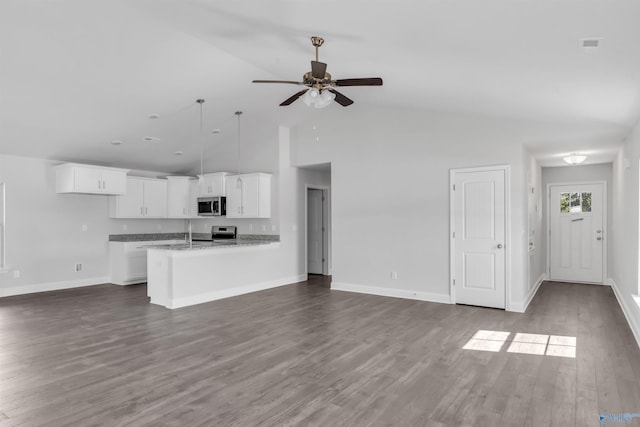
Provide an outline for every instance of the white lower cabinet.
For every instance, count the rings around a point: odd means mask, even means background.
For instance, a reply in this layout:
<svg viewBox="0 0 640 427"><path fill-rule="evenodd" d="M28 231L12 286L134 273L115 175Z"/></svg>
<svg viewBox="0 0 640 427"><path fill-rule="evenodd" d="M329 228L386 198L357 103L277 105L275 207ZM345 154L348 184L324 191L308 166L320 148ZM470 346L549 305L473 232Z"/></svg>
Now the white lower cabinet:
<svg viewBox="0 0 640 427"><path fill-rule="evenodd" d="M232 175L226 177L226 195L227 211L226 216L229 218L270 218L271 196L271 174L263 173L252 173L250 174Z"/></svg>
<svg viewBox="0 0 640 427"><path fill-rule="evenodd" d="M119 285L127 285L146 282L147 278L147 247L149 246L166 244L183 243L183 240L165 240L161 241L147 241L125 242L109 242L111 283Z"/></svg>
<svg viewBox="0 0 640 427"><path fill-rule="evenodd" d="M110 197L110 217L115 218L167 218L167 181L158 179L135 177L127 177L127 191L125 195L113 196Z"/></svg>

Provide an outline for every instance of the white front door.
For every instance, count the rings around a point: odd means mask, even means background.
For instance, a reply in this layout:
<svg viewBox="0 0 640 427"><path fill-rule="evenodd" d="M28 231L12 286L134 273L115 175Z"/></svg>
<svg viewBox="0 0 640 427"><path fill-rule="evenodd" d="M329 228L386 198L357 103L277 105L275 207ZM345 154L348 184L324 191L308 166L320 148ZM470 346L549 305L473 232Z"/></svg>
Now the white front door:
<svg viewBox="0 0 640 427"><path fill-rule="evenodd" d="M323 274L323 259L324 249L323 244L324 240L323 231L323 190L317 189L308 189L307 205L307 245L308 267L308 273L313 274Z"/></svg>
<svg viewBox="0 0 640 427"><path fill-rule="evenodd" d="M603 283L603 241L604 237L603 218L603 183L586 183L571 185L551 185L549 189L549 252L550 280L596 283Z"/></svg>
<svg viewBox="0 0 640 427"><path fill-rule="evenodd" d="M487 168L456 170L452 171L453 194L452 245L454 287L452 292L455 303L498 308L505 308L506 256L506 193L505 186L507 167L493 169Z"/></svg>

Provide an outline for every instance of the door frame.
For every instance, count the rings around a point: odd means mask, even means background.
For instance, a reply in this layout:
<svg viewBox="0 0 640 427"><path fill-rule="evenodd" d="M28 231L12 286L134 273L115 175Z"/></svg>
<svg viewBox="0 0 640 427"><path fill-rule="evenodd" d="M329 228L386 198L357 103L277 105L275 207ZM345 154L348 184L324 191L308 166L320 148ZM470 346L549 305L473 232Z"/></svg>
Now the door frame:
<svg viewBox="0 0 640 427"><path fill-rule="evenodd" d="M449 232L450 250L450 297L452 305L456 303L455 296L455 287L454 283L455 277L455 240L453 236L455 231L455 192L454 187L456 174L460 173L477 172L500 170L504 172L505 210L505 311L511 311L511 304L510 300L511 290L511 231L510 184L511 166L503 165L476 167L450 169L449 195L450 201L450 228Z"/></svg>
<svg viewBox="0 0 640 427"><path fill-rule="evenodd" d="M603 242L602 271L603 275L602 279L602 283L586 282L575 281L570 283L585 283L597 285L605 285L607 281L608 275L607 269L608 261L607 255L609 234L607 225L608 223L608 207L607 180L602 181L594 180L592 181L581 181L561 182L547 183L546 190L546 228L545 232L546 242L546 267L545 272L550 281L550 234L551 230L550 211L550 200L551 196L550 189L552 186L589 185L598 184L602 185L602 198L603 208L602 221L603 221L602 228L604 237Z"/></svg>
<svg viewBox="0 0 640 427"><path fill-rule="evenodd" d="M317 190L322 190L325 203L323 206L323 222L326 231L323 236L323 244L324 248L323 253L323 258L326 252L326 261L323 265L323 275L328 276L332 275L331 262L331 208L330 187L326 186L309 184L305 184L304 197L304 266L305 264L304 274L308 274L308 190L312 189Z"/></svg>

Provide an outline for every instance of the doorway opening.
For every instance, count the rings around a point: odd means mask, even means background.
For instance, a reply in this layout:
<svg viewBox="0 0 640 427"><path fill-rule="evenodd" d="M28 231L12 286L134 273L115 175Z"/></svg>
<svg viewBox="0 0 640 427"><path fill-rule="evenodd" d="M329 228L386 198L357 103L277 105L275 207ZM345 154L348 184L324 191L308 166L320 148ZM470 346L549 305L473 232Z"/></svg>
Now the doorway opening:
<svg viewBox="0 0 640 427"><path fill-rule="evenodd" d="M316 275L330 276L330 193L329 188L324 186L306 185L305 200L305 220L306 224L305 241L307 273L309 277Z"/></svg>

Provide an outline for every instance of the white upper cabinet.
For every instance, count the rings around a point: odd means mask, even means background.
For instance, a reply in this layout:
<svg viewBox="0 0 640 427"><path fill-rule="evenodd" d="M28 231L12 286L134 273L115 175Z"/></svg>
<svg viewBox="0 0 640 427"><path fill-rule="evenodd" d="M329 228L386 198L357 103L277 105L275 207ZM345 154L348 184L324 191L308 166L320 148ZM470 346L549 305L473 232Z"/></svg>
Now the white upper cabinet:
<svg viewBox="0 0 640 427"><path fill-rule="evenodd" d="M211 173L197 176L203 180L200 189L200 196L226 196L226 185L225 187L226 177L231 174L227 172L219 172L215 173Z"/></svg>
<svg viewBox="0 0 640 427"><path fill-rule="evenodd" d="M192 190L194 183L197 185L197 181L187 176L167 176L167 183L168 188L167 197L168 218L189 218L194 215L192 199L193 195Z"/></svg>
<svg viewBox="0 0 640 427"><path fill-rule="evenodd" d="M135 177L129 177L127 180L127 194L110 197L110 216L114 218L166 218L168 213L167 210L167 181L158 179Z"/></svg>
<svg viewBox="0 0 640 427"><path fill-rule="evenodd" d="M79 164L68 163L55 166L56 176L56 193L74 193L95 194L116 195L125 194L127 191L127 175L128 170L122 169Z"/></svg>
<svg viewBox="0 0 640 427"><path fill-rule="evenodd" d="M226 176L227 217L232 218L270 218L271 196L271 174L261 173L253 173L249 174Z"/></svg>

